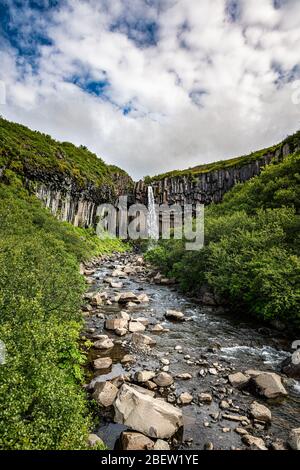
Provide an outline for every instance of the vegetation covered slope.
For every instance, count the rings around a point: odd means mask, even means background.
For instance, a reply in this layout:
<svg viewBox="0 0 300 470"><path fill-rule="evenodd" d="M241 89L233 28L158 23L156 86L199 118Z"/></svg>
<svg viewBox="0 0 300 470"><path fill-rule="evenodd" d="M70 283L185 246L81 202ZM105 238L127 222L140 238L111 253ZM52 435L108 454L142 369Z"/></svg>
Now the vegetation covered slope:
<svg viewBox="0 0 300 470"><path fill-rule="evenodd" d="M0 338L6 348L6 363L0 365L0 449L81 449L86 447L87 435L91 425L87 404L82 387L82 365L84 359L79 346L79 335L82 325L80 307L85 286L83 278L79 273L79 262L94 255L112 251L123 250L125 246L116 240L101 240L95 237L92 231L76 228L66 223L59 222L46 211L35 197L29 195L18 177L8 171L9 185L0 184Z"/></svg>
<svg viewBox="0 0 300 470"><path fill-rule="evenodd" d="M65 178L69 176L74 179L79 187L84 187L87 183L91 183L98 187L105 184L114 188L117 175L127 176L130 183L130 178L125 171L115 166L108 165L100 158L83 146L78 147L70 143L66 142L61 143L56 141L48 135L32 130L22 125L10 122L0 117L0 166L17 172L22 175L35 174L43 172L46 174L51 174L55 173L61 175Z"/></svg>
<svg viewBox="0 0 300 470"><path fill-rule="evenodd" d="M205 247L197 252L187 252L184 248L184 242L179 240L162 241L157 247L148 253L148 259L153 262L170 275L177 278L182 288L197 295L203 285L208 285L217 294L227 301L241 315L252 314L264 320L279 319L300 325L300 152L287 157L283 162L266 167L260 175L243 184L239 184L226 194L222 203L209 205L205 214Z"/></svg>

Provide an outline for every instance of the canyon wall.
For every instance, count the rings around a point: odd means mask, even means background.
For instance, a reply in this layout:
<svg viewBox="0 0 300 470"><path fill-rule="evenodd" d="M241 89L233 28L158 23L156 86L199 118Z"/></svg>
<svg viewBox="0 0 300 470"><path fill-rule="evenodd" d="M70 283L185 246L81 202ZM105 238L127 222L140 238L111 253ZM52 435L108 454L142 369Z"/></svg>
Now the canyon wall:
<svg viewBox="0 0 300 470"><path fill-rule="evenodd" d="M272 162L280 161L286 156L300 147L293 144L284 142L273 151L270 151L256 159L245 164L241 162L234 165L212 171L207 171L203 170L198 173L172 175L157 179L153 178L150 184L153 189L156 204L194 204L199 203L207 205L213 202L217 203L221 201L225 193L229 191L235 184L244 182L259 174L264 167ZM135 186L135 200L147 205L147 189L148 185L143 181L139 181Z"/></svg>
<svg viewBox="0 0 300 470"><path fill-rule="evenodd" d="M87 182L82 188L74 179L60 175L39 172L39 174L34 174L26 175L26 185L59 220L66 221L76 226L89 227L96 225L97 210L100 205L104 203L110 203L115 205L120 195L132 193L133 183L131 179L128 175L122 173L113 175L113 184L104 183L97 186Z"/></svg>

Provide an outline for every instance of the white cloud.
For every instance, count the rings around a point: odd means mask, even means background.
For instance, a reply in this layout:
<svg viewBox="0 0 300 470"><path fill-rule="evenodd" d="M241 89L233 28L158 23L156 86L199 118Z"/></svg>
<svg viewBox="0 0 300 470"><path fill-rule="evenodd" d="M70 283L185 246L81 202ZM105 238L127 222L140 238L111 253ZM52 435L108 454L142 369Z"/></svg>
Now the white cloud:
<svg viewBox="0 0 300 470"><path fill-rule="evenodd" d="M6 44L1 55L0 79L8 84L8 105L1 107L0 112L9 118L51 134L56 138L86 145L107 161L123 167L136 178L176 168L182 168L246 153L276 142L299 127L300 110L291 101L291 83L282 82L279 90L275 82L299 63L300 37L299 19L300 5L298 1L286 0L280 9L274 9L272 0L240 0L240 16L237 22L231 22L226 12L226 0L159 0L151 7L144 0L88 1L70 0L54 13L47 24L43 24L53 44L49 46L39 46L38 71L19 65L17 53ZM90 94L71 82L72 76L81 79L87 76L95 81L107 78L109 85L105 91L105 99ZM156 22L158 26L157 42L146 47L141 44L146 38L141 21ZM134 110L123 116L122 109L129 102ZM119 29L111 28L118 23Z"/></svg>

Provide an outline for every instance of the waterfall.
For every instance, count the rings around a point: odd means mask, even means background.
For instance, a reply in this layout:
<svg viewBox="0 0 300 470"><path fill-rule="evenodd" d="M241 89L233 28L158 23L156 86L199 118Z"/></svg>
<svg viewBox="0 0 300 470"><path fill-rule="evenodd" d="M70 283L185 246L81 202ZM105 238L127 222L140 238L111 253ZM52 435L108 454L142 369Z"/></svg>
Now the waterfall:
<svg viewBox="0 0 300 470"><path fill-rule="evenodd" d="M147 223L148 235L149 239L156 240L160 239L159 238L159 230L158 219L155 206L155 201L153 192L153 188L150 186L148 186L148 218Z"/></svg>

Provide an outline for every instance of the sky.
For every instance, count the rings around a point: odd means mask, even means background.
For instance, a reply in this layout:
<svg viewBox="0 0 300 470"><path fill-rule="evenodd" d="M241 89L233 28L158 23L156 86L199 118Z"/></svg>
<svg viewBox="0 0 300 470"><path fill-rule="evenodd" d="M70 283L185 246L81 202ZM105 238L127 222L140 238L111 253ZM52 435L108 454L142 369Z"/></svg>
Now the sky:
<svg viewBox="0 0 300 470"><path fill-rule="evenodd" d="M245 154L278 142L300 128L300 100L293 99L300 86L300 0L47 0L0 0L0 86L5 85L6 103L0 102L0 115L51 135L56 139L86 146L108 162L122 167L135 179Z"/></svg>

